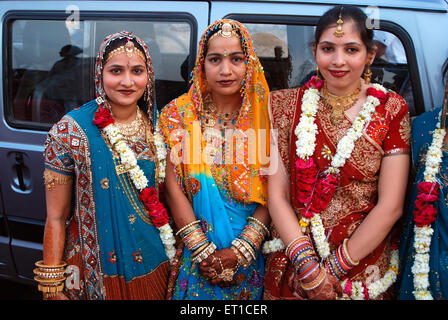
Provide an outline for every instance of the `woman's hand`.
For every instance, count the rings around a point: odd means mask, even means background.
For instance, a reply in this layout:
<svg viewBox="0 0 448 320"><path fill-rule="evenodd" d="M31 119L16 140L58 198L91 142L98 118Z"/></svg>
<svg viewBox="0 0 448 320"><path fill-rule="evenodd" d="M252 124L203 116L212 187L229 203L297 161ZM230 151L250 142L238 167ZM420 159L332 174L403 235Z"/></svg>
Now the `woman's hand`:
<svg viewBox="0 0 448 320"><path fill-rule="evenodd" d="M200 263L198 267L201 274L209 280L211 284L220 286L221 287L228 287L236 284L236 282L233 277L237 270L238 266L238 258L231 248L226 248L221 250L217 251L211 255L205 260Z"/></svg>
<svg viewBox="0 0 448 320"><path fill-rule="evenodd" d="M316 288L309 290L304 290L308 299L313 300L334 300L342 296L342 288L338 280L328 271L326 271L326 274L323 280ZM311 275L301 282L305 285L313 281L317 277L318 277L323 267L324 266L319 266Z"/></svg>

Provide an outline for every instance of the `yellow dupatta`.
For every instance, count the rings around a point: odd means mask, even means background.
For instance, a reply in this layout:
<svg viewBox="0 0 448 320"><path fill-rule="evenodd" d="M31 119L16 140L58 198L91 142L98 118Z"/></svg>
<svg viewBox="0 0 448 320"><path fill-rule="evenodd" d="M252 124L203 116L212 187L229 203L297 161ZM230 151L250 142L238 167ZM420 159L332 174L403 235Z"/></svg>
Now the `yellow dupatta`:
<svg viewBox="0 0 448 320"><path fill-rule="evenodd" d="M220 189L225 189L232 198L239 202L248 203L254 202L265 205L267 198L267 185L265 175L265 170L269 165L269 119L267 105L269 90L261 64L253 47L253 43L247 30L242 24L234 20L224 19L215 22L208 27L203 34L199 43L199 49L191 80L192 84L188 92L168 104L161 113L159 123L166 142L171 152L171 159L176 158L175 164L178 181L190 200L197 187L195 179L190 178L191 173L204 173L212 176ZM203 154L207 147L207 142L202 136L201 119L204 109L204 98L206 94L206 85L203 72L204 68L204 61L208 42L211 36L220 30L224 24L231 25L233 34L239 37L245 56L246 72L241 89L242 105L235 125L235 129L231 144L234 148L230 155L232 162L219 165L205 161ZM177 129L184 129L183 133ZM182 144L178 143L183 139Z"/></svg>

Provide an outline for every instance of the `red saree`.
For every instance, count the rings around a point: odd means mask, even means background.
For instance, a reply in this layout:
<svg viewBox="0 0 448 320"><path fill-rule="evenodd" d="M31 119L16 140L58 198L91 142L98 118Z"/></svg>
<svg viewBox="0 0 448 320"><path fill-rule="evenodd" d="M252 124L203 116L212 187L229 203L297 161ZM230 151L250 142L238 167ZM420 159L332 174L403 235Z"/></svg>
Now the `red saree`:
<svg viewBox="0 0 448 320"><path fill-rule="evenodd" d="M410 130L407 104L402 97L393 92L388 92L386 102L377 106L371 120L361 138L355 142L355 147L351 156L340 170L341 177L340 184L327 207L321 214L331 251L335 249L342 241L353 233L377 202L377 190L380 165L383 157L396 154L409 152L409 138ZM278 130L278 143L279 151L291 185L291 202L299 219L304 206L296 198L296 183L289 177L295 177L295 168L294 164L297 159L294 129L300 120L302 96L307 88L278 90L270 94L271 119L273 128ZM315 151L313 157L319 171L325 171L329 166L339 141L353 124L347 116L336 126L331 123L332 108L319 101L319 108L316 118L318 129ZM264 299L297 299L288 286L287 279L293 274L292 266L282 250L269 255L266 266ZM347 276L352 281L368 282L375 277L382 277L389 267L391 238L390 234L373 252L360 261L359 265L352 269ZM382 299L390 297L390 290L377 298ZM273 236L279 236L274 229Z"/></svg>

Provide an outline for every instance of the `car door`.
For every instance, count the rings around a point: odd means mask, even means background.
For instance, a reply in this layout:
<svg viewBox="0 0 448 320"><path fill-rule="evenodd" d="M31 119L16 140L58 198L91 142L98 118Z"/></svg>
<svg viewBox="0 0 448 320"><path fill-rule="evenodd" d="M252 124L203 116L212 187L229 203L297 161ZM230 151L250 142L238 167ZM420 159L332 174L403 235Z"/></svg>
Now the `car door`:
<svg viewBox="0 0 448 320"><path fill-rule="evenodd" d="M3 63L1 67L5 76L2 83L3 101L0 112L3 119L0 123L0 189L2 204L0 208L0 275L7 274L26 279L32 279L34 262L42 258L42 241L46 215L45 192L43 181L43 156L44 144L48 130L67 112L94 98L95 92L93 80L95 56L99 46L106 35L123 30L128 30L138 35L147 43L155 67L157 96L157 105L161 108L172 99L186 91L188 87L188 76L194 62L199 30L204 30L208 22L209 4L205 1L122 1L84 1L69 5L63 2L45 1L8 1L0 3L0 13L3 19Z"/></svg>

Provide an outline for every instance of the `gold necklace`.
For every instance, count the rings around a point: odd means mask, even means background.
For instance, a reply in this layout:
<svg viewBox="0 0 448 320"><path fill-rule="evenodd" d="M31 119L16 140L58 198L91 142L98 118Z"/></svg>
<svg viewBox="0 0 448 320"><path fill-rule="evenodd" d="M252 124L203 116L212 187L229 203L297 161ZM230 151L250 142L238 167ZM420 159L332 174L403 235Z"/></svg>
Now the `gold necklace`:
<svg viewBox="0 0 448 320"><path fill-rule="evenodd" d="M115 124L120 133L124 136L125 139L135 142L139 137L144 136L145 132L145 127L142 112L137 106L137 115L135 119L131 122L129 123L120 123L116 120Z"/></svg>
<svg viewBox="0 0 448 320"><path fill-rule="evenodd" d="M323 88L322 94L322 98L325 103L332 108L332 113L331 120L334 125L338 125L343 119L344 112L352 107L357 101L359 97L361 90L361 83L354 91L348 95L344 96L340 96L334 95L329 92L327 88L326 82L325 81Z"/></svg>
<svg viewBox="0 0 448 320"><path fill-rule="evenodd" d="M202 111L201 120L203 124L206 128L215 128L216 124L218 124L218 130L224 130L234 126L238 117L240 110L239 109L235 111L231 112L217 112L216 108L210 99L204 103L204 110Z"/></svg>

